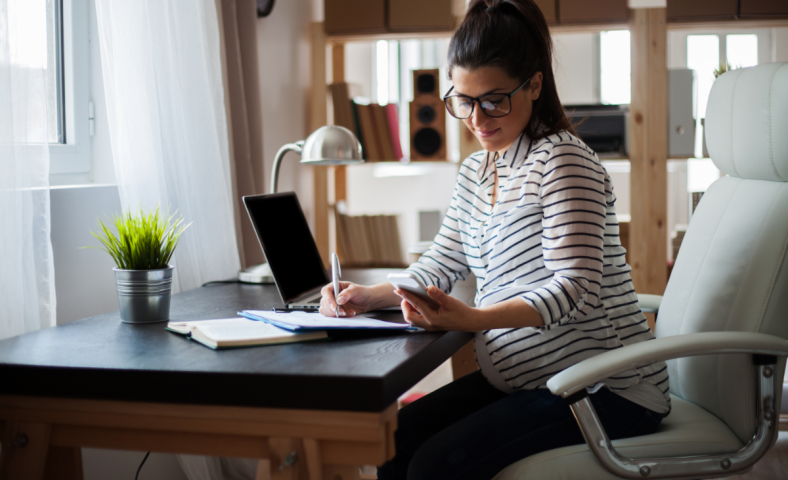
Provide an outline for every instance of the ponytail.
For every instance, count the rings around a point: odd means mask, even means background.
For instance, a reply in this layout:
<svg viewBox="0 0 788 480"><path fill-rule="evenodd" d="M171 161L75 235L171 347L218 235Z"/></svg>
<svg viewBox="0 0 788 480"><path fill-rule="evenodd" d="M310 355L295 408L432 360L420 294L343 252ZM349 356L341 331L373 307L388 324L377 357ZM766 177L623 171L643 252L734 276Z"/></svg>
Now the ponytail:
<svg viewBox="0 0 788 480"><path fill-rule="evenodd" d="M509 76L522 82L531 77L537 72L541 72L543 77L540 97L534 101L532 116L524 131L529 138L536 140L563 130L575 134L559 99L552 67L553 46L548 26L542 13L533 0L471 0L465 17L451 39L448 56L448 69L450 79L453 68L460 67L471 71L481 67L497 67L503 69Z"/></svg>

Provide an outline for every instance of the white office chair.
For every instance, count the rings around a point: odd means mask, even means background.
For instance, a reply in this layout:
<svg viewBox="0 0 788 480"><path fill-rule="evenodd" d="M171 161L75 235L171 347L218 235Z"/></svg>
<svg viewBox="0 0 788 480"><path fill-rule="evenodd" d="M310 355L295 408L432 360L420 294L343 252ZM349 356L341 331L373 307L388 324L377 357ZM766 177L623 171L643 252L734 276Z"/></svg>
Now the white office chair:
<svg viewBox="0 0 788 480"><path fill-rule="evenodd" d="M588 443L552 450L523 459L500 472L495 479L572 479L717 478L748 471L776 441L783 376L788 348L788 239L788 63L763 65L727 73L717 79L709 97L706 122L706 141L714 164L726 175L709 188L694 214L659 309L655 340L622 348L583 361L548 381L550 390L568 400ZM610 442L602 429L584 388L615 374L660 360L667 360L673 409L655 434Z"/></svg>

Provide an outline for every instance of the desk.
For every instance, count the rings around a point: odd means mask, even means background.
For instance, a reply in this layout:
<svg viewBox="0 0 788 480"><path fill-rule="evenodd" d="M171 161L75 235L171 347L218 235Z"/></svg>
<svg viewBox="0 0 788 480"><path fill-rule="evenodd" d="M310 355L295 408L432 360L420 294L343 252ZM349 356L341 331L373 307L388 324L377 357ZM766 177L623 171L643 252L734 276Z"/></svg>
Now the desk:
<svg viewBox="0 0 788 480"><path fill-rule="evenodd" d="M470 333L384 332L345 331L331 333L331 340L216 351L164 330L164 324L132 325L120 323L117 311L0 341L0 429L3 447L0 462L0 479L82 478L80 447L85 447L259 458L258 478L357 479L359 464L381 464L394 456L397 397L469 342ZM242 309L267 309L281 303L274 286L227 284L196 289L172 296L171 321L233 317ZM357 271L348 276L361 283L374 283L386 271ZM279 472L278 468L291 451L299 457L295 464ZM402 321L401 312L388 312L377 318Z"/></svg>

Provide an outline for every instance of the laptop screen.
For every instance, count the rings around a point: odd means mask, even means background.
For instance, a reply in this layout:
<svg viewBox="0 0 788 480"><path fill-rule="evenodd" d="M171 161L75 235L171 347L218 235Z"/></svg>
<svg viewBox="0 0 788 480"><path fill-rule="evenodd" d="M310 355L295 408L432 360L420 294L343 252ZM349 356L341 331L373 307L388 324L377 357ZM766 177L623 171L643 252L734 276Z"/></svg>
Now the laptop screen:
<svg viewBox="0 0 788 480"><path fill-rule="evenodd" d="M317 287L321 287L329 283L329 279L310 229L295 193L288 192L265 195L247 196L243 199L272 272L278 289L286 304Z"/></svg>

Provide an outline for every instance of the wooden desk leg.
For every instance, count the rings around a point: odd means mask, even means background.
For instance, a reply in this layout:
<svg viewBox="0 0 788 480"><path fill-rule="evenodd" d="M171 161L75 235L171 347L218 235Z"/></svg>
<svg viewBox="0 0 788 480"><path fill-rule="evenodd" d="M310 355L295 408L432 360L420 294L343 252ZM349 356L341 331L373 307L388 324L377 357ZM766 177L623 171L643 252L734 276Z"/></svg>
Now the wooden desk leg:
<svg viewBox="0 0 788 480"><path fill-rule="evenodd" d="M322 461L319 441L312 439L304 439L303 442L309 474L309 480L360 480L360 475L359 466L324 465Z"/></svg>
<svg viewBox="0 0 788 480"><path fill-rule="evenodd" d="M81 448L75 447L58 447L50 446L48 453L44 473L43 480L83 480L83 476L82 455Z"/></svg>
<svg viewBox="0 0 788 480"><path fill-rule="evenodd" d="M49 438L51 426L47 424L8 421L2 435L2 452L0 452L0 480L42 480L49 446Z"/></svg>
<svg viewBox="0 0 788 480"><path fill-rule="evenodd" d="M327 465L323 467L323 476L324 480L359 480L360 476L359 467L355 466L343 466Z"/></svg>
<svg viewBox="0 0 788 480"><path fill-rule="evenodd" d="M321 461L319 442L314 439L304 439L303 443L307 468L309 475L309 480L323 480L323 475Z"/></svg>
<svg viewBox="0 0 788 480"><path fill-rule="evenodd" d="M474 349L474 342L472 340L458 351L451 357L453 375L453 379L456 380L479 369L475 358Z"/></svg>

